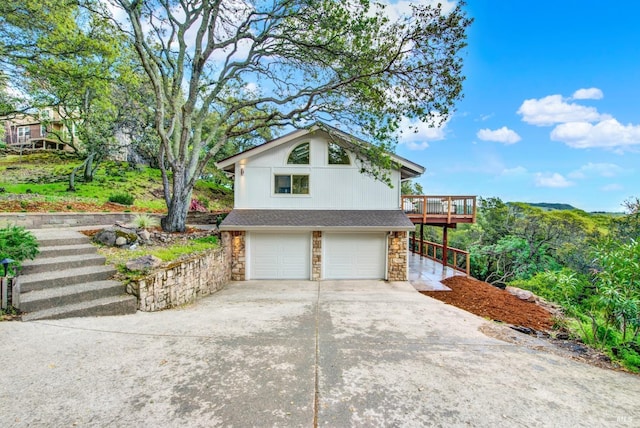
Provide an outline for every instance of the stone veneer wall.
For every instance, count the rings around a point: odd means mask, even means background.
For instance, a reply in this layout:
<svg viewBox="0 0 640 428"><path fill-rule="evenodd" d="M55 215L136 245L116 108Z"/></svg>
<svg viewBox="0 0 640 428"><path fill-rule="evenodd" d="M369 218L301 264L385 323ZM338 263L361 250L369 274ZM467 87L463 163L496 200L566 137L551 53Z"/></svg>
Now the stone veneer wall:
<svg viewBox="0 0 640 428"><path fill-rule="evenodd" d="M0 227L11 225L21 226L30 229L89 226L104 225L111 225L117 222L127 223L132 221L137 214L135 213L101 213L0 213ZM148 215L160 218L161 214L150 214Z"/></svg>
<svg viewBox="0 0 640 428"><path fill-rule="evenodd" d="M230 251L231 280L236 281L242 281L246 279L246 252L245 248L246 242L246 233L243 231L235 231L231 232L222 232L223 239L227 240Z"/></svg>
<svg viewBox="0 0 640 428"><path fill-rule="evenodd" d="M312 270L311 279L315 281L322 279L322 231L312 231Z"/></svg>
<svg viewBox="0 0 640 428"><path fill-rule="evenodd" d="M407 232L396 232L398 231L389 233L388 242L388 281L407 281L408 279L407 275L408 263L407 255L408 243Z"/></svg>
<svg viewBox="0 0 640 428"><path fill-rule="evenodd" d="M191 303L200 298L214 293L222 289L229 281L231 276L229 247L223 242L222 246L206 253L174 264L153 272L142 279L127 284L127 293L135 295L138 299L138 309L142 311L157 311Z"/></svg>

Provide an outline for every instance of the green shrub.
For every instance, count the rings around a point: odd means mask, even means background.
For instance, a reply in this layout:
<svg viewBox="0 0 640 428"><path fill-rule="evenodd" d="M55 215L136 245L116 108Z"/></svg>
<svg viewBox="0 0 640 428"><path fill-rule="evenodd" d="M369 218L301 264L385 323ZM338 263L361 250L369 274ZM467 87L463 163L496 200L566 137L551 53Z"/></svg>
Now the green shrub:
<svg viewBox="0 0 640 428"><path fill-rule="evenodd" d="M640 344L632 342L626 343L616 347L612 347L612 352L615 357L620 359L624 366L631 370L631 371L638 372L640 371Z"/></svg>
<svg viewBox="0 0 640 428"><path fill-rule="evenodd" d="M134 197L132 195L125 193L117 193L109 196L108 201L111 202L120 204L125 205L133 205L134 201Z"/></svg>
<svg viewBox="0 0 640 428"><path fill-rule="evenodd" d="M23 261L29 259L34 259L39 252L39 246L37 240L33 234L22 227L16 226L9 226L4 228L0 228L0 260L8 258L13 260L13 263L9 265L9 270L14 274L18 271Z"/></svg>

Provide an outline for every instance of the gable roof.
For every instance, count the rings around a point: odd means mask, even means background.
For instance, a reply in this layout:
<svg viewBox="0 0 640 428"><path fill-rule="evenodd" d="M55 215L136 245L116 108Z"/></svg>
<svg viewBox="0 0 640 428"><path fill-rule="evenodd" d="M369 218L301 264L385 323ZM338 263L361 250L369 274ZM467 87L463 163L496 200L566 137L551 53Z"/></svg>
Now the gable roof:
<svg viewBox="0 0 640 428"><path fill-rule="evenodd" d="M299 138L319 132L335 136L346 143L354 140L363 145L370 145L370 143L324 123L316 123L309 128L296 130L285 135L216 162L216 166L221 169L228 172L233 172L235 164L243 160L259 154ZM401 174L401 179L408 179L420 176L425 172L425 168L420 165L402 157L392 153L388 153L392 161L400 166Z"/></svg>

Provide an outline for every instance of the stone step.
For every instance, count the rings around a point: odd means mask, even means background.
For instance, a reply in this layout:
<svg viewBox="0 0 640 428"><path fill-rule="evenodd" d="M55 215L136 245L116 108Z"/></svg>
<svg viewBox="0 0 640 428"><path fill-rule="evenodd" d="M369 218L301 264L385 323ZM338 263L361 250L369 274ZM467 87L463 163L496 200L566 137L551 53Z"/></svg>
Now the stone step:
<svg viewBox="0 0 640 428"><path fill-rule="evenodd" d="M24 262L22 266L22 274L26 275L30 274L60 271L87 266L97 266L105 264L106 258L103 256L96 254L81 254L79 255L69 255L58 257L51 257L41 258L37 257L36 259Z"/></svg>
<svg viewBox="0 0 640 428"><path fill-rule="evenodd" d="M21 294L20 311L27 312L41 311L53 307L71 304L113 296L118 296L124 294L124 287L120 282L109 280L104 281L97 281L60 287L50 288L25 293Z"/></svg>
<svg viewBox="0 0 640 428"><path fill-rule="evenodd" d="M90 242L90 238L78 232L70 231L63 231L59 233L49 231L43 232L32 231L32 232L38 241L40 248L55 246L86 244Z"/></svg>
<svg viewBox="0 0 640 428"><path fill-rule="evenodd" d="M37 259L70 255L91 254L95 254L97 250L95 246L91 244L72 244L70 245L65 245L53 246L41 247Z"/></svg>
<svg viewBox="0 0 640 428"><path fill-rule="evenodd" d="M24 321L67 318L74 317L99 316L122 315L135 313L137 308L137 301L134 296L126 295L119 295L78 303L59 306L39 311L22 314L21 318Z"/></svg>
<svg viewBox="0 0 640 428"><path fill-rule="evenodd" d="M35 273L25 275L21 275L17 278L20 281L21 293L27 293L33 291L70 285L96 281L107 280L117 272L112 266L87 266L60 271Z"/></svg>

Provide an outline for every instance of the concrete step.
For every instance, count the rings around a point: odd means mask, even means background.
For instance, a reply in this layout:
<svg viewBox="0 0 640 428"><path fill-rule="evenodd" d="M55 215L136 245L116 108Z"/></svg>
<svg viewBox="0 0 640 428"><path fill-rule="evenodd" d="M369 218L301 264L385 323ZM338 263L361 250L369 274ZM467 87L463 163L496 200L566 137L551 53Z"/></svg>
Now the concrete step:
<svg viewBox="0 0 640 428"><path fill-rule="evenodd" d="M18 278L21 288L21 293L27 293L33 291L49 288L61 287L88 282L107 280L117 272L112 266L87 266L60 271L35 273L24 275L20 275Z"/></svg>
<svg viewBox="0 0 640 428"><path fill-rule="evenodd" d="M124 285L117 281L107 280L105 281L97 281L60 287L50 288L30 292L21 294L20 311L27 312L41 311L53 307L71 304L113 296L123 295L124 291Z"/></svg>
<svg viewBox="0 0 640 428"><path fill-rule="evenodd" d="M59 306L39 311L22 314L21 318L24 321L67 318L74 317L99 316L120 315L132 314L136 312L137 306L137 301L134 296L126 295L119 295L78 303Z"/></svg>
<svg viewBox="0 0 640 428"><path fill-rule="evenodd" d="M105 264L106 258L103 256L96 254L82 254L78 255L69 255L57 257L49 257L43 258L37 257L36 259L24 262L22 266L22 274L26 275L45 272L51 272L60 271L87 266L97 266Z"/></svg>
<svg viewBox="0 0 640 428"><path fill-rule="evenodd" d="M85 244L90 243L90 238L78 232L68 231L64 231L57 233L49 231L40 233L33 231L32 232L38 241L40 248L55 246Z"/></svg>
<svg viewBox="0 0 640 428"><path fill-rule="evenodd" d="M37 259L70 255L91 254L95 254L97 250L95 246L91 244L74 244L70 245L50 246L40 248L40 252L37 257Z"/></svg>

